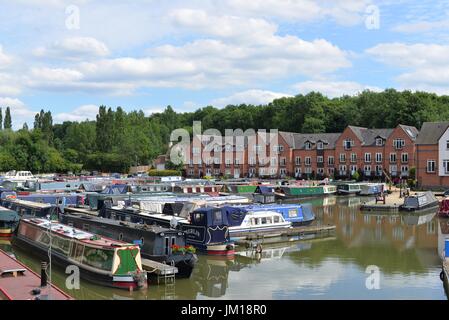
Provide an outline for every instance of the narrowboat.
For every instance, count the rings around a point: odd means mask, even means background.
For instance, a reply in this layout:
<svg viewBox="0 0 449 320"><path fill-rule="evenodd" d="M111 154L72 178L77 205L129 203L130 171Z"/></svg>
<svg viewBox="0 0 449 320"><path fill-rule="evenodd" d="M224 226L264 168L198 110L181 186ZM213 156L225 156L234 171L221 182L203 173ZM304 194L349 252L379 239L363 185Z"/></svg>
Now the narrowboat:
<svg viewBox="0 0 449 320"><path fill-rule="evenodd" d="M270 203L274 203L276 199L276 187L272 186L261 185L257 186L255 191L253 194L253 201L259 203L265 204Z"/></svg>
<svg viewBox="0 0 449 320"><path fill-rule="evenodd" d="M366 185L365 184L355 183L343 183L338 185L337 186L337 194L340 195L354 195L360 193L362 189L362 185Z"/></svg>
<svg viewBox="0 0 449 320"><path fill-rule="evenodd" d="M5 237L11 237L17 226L19 222L20 218L17 212L0 206L0 238Z"/></svg>
<svg viewBox="0 0 449 320"><path fill-rule="evenodd" d="M314 221L316 217L312 209L312 204L267 204L265 205L260 205L238 206L241 208L249 212L254 211L272 211L280 213L287 222L291 222L292 226L299 226L308 225Z"/></svg>
<svg viewBox="0 0 449 320"><path fill-rule="evenodd" d="M100 217L118 220L151 225L153 224L165 227L178 228L186 234L186 244L193 246L201 252L213 255L233 255L235 251L233 242L230 241L228 229L228 222L226 212L221 208L212 207L200 208L183 216L179 216L168 214L161 214L144 211L130 207L112 207L110 203L105 205L99 213Z"/></svg>
<svg viewBox="0 0 449 320"><path fill-rule="evenodd" d="M122 201L136 199L144 199L142 198L151 199L156 199L162 197L176 197L173 193L168 192L156 193L150 193L130 194L132 193L124 194L109 194L105 193L88 192L86 195L86 203L91 210L101 210L103 206L105 201L109 201L111 200L115 203Z"/></svg>
<svg viewBox="0 0 449 320"><path fill-rule="evenodd" d="M274 211L248 211L242 208L236 207L224 207L228 215L229 227L229 232L231 239L247 238L246 237L248 233L266 233L271 235L275 232L284 230L291 227L291 222L285 221L283 215Z"/></svg>
<svg viewBox="0 0 449 320"><path fill-rule="evenodd" d="M419 192L413 195L407 196L404 200L403 204L399 206L399 211L414 211L425 210L434 208L438 208L439 204L438 200L430 190L426 192Z"/></svg>
<svg viewBox="0 0 449 320"><path fill-rule="evenodd" d="M53 284L48 285L48 284L42 281L41 277L25 265L17 260L6 252L0 249L0 301L3 300L72 300L74 299Z"/></svg>
<svg viewBox="0 0 449 320"><path fill-rule="evenodd" d="M199 194L203 193L212 194L217 194L221 191L222 187L221 185L176 185L173 189L174 193L195 194Z"/></svg>
<svg viewBox="0 0 449 320"><path fill-rule="evenodd" d="M45 194L41 193L25 194L18 193L17 199L41 203L56 205L62 205L63 207L68 206L75 207L84 205L85 200L85 196L80 194L72 193L73 194L59 193L55 193Z"/></svg>
<svg viewBox="0 0 449 320"><path fill-rule="evenodd" d="M334 194L337 192L337 188L335 186L331 185L308 186L296 185L284 185L279 188L281 194L285 195L285 197L301 197L320 196Z"/></svg>
<svg viewBox="0 0 449 320"><path fill-rule="evenodd" d="M360 196L375 196L387 191L386 185L383 183L369 183L367 184L361 185L361 189L359 193Z"/></svg>
<svg viewBox="0 0 449 320"><path fill-rule="evenodd" d="M236 194L252 194L256 191L257 185L241 184L229 184L227 185L226 186L227 192L233 193Z"/></svg>
<svg viewBox="0 0 449 320"><path fill-rule="evenodd" d="M127 222L72 213L67 215L67 213L60 216L60 221L64 224L113 239L116 239L130 243L138 243L140 246L142 258L165 263L169 265L174 264L178 269L177 277L185 278L189 278L197 261L197 257L191 248L186 248L185 232L178 230L160 227L152 225L138 224ZM175 252L176 247L184 248L186 252L182 254Z"/></svg>
<svg viewBox="0 0 449 320"><path fill-rule="evenodd" d="M73 265L78 267L82 278L93 283L114 288L127 289L141 289L147 287L147 276L142 267L139 246L98 236L92 233L40 218L22 218L16 234L13 238L13 244L37 255L47 260L51 242L51 252L52 262L63 268Z"/></svg>
<svg viewBox="0 0 449 320"><path fill-rule="evenodd" d="M12 210L17 212L21 218L22 216L45 217L50 216L54 219L57 219L59 210L57 206L45 203L40 203L29 201L16 199L12 198L6 199L0 199L0 205L4 207Z"/></svg>
<svg viewBox="0 0 449 320"><path fill-rule="evenodd" d="M439 216L444 217L449 217L449 197L447 197L440 202L440 203L438 212Z"/></svg>

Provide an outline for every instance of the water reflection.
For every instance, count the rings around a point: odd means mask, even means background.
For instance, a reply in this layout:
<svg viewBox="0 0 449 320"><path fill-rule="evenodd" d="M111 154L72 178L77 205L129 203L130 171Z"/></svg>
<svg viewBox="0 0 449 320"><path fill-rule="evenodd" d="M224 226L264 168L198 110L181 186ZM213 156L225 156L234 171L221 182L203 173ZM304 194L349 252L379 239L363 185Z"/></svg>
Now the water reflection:
<svg viewBox="0 0 449 320"><path fill-rule="evenodd" d="M446 220L443 225L435 216L435 212L425 212L421 214L414 214L359 212L360 205L373 198L331 196L324 198L293 200L295 202L311 202L317 217L317 224L337 226L335 234L328 238L264 245L261 255L250 249L240 248L238 254L232 258L215 258L207 256L199 256L199 261L190 279L177 279L174 286L152 284L146 291L126 292L96 286L82 281L82 290L67 291L78 299L281 299L417 299L442 299L446 298L439 276L441 261L438 254L443 250L445 237L449 237L449 225ZM381 272L381 290L368 290L365 285L367 275L365 271L368 265L377 265ZM16 252L18 258L36 270L40 267L40 262L25 252ZM58 285L64 287L65 279L64 270L55 270L53 278Z"/></svg>

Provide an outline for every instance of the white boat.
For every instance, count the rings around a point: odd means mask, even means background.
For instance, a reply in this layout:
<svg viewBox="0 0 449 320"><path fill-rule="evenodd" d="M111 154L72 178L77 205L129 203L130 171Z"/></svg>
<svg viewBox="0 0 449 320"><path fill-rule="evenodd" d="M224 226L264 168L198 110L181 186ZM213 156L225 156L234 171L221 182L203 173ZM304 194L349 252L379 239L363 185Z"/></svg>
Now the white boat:
<svg viewBox="0 0 449 320"><path fill-rule="evenodd" d="M21 171L11 170L13 171L9 171L3 176L4 180L7 180L13 182L25 182L31 180L37 181L36 180L38 179L29 171Z"/></svg>
<svg viewBox="0 0 449 320"><path fill-rule="evenodd" d="M241 221L240 225L234 225L229 227L229 233L231 238L237 238L241 235L250 232L257 232L259 233L281 231L292 227L291 222L285 220L282 214L274 211L251 211L246 213L244 217Z"/></svg>

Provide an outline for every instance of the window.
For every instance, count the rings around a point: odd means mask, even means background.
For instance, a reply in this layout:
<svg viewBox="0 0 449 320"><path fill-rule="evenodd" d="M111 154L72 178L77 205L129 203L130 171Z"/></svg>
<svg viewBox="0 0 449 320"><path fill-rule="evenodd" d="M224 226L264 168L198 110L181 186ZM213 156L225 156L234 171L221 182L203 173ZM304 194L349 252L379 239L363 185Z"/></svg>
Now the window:
<svg viewBox="0 0 449 320"><path fill-rule="evenodd" d="M346 160L346 155L347 154L341 153L339 157L340 162L345 162Z"/></svg>
<svg viewBox="0 0 449 320"><path fill-rule="evenodd" d="M297 177L301 175L301 168L295 168L295 177Z"/></svg>
<svg viewBox="0 0 449 320"><path fill-rule="evenodd" d="M408 166L401 166L401 176L408 176Z"/></svg>
<svg viewBox="0 0 449 320"><path fill-rule="evenodd" d="M323 157L324 156L317 156L317 163L323 163L324 162Z"/></svg>
<svg viewBox="0 0 449 320"><path fill-rule="evenodd" d="M250 157L249 161L249 165L255 165L256 163L255 158L254 157Z"/></svg>
<svg viewBox="0 0 449 320"><path fill-rule="evenodd" d="M229 152L232 151L232 146L228 144L226 144L225 149L225 151Z"/></svg>
<svg viewBox="0 0 449 320"><path fill-rule="evenodd" d="M334 165L334 157L333 156L329 156L328 159L328 165Z"/></svg>
<svg viewBox="0 0 449 320"><path fill-rule="evenodd" d="M381 138L376 138L376 146L383 146L384 142L385 141Z"/></svg>
<svg viewBox="0 0 449 320"><path fill-rule="evenodd" d="M354 141L350 139L347 139L343 141L343 146L345 149L346 150L350 150L353 145L354 147Z"/></svg>
<svg viewBox="0 0 449 320"><path fill-rule="evenodd" d="M311 164L311 157L305 157L305 165L310 166Z"/></svg>
<svg viewBox="0 0 449 320"><path fill-rule="evenodd" d="M83 263L92 267L104 270L110 271L112 268L112 263L114 255L114 250L100 249L88 247L85 247L83 255Z"/></svg>
<svg viewBox="0 0 449 320"><path fill-rule="evenodd" d="M377 176L381 176L382 174L383 169L381 165L376 165L376 174Z"/></svg>
<svg viewBox="0 0 449 320"><path fill-rule="evenodd" d="M449 174L449 160L443 160L443 164L444 172L445 174Z"/></svg>
<svg viewBox="0 0 449 320"><path fill-rule="evenodd" d="M331 177L334 173L334 168L328 168L328 173Z"/></svg>
<svg viewBox="0 0 449 320"><path fill-rule="evenodd" d="M351 153L351 162L356 162L357 161L357 157L356 153Z"/></svg>
<svg viewBox="0 0 449 320"><path fill-rule="evenodd" d="M231 159L226 159L226 167L230 167L231 165Z"/></svg>
<svg viewBox="0 0 449 320"><path fill-rule="evenodd" d="M280 160L280 164L281 166L285 166L286 164L286 158L285 157L281 157Z"/></svg>
<svg viewBox="0 0 449 320"><path fill-rule="evenodd" d="M405 142L404 139L394 139L393 141L393 145L395 148L396 149L401 149L405 146Z"/></svg>
<svg viewBox="0 0 449 320"><path fill-rule="evenodd" d="M364 158L366 163L367 162L371 162L371 153L365 153Z"/></svg>
<svg viewBox="0 0 449 320"><path fill-rule="evenodd" d="M397 159L396 158L396 153L390 153L390 161L391 163L395 163Z"/></svg>
<svg viewBox="0 0 449 320"><path fill-rule="evenodd" d="M240 159L235 159L235 162L234 160L235 165L240 165Z"/></svg>
<svg viewBox="0 0 449 320"><path fill-rule="evenodd" d="M272 157L271 160L271 166L275 166L277 163L277 158L276 157Z"/></svg>
<svg viewBox="0 0 449 320"><path fill-rule="evenodd" d="M295 164L297 165L301 165L301 157L296 157L295 160Z"/></svg>
<svg viewBox="0 0 449 320"><path fill-rule="evenodd" d="M434 160L428 160L427 163L427 172L430 173L434 173L436 170L436 161Z"/></svg>
<svg viewBox="0 0 449 320"><path fill-rule="evenodd" d="M194 175L194 170L192 169L189 170L189 175Z"/></svg>
<svg viewBox="0 0 449 320"><path fill-rule="evenodd" d="M449 149L449 140L446 141L446 147L448 151Z"/></svg>
<svg viewBox="0 0 449 320"><path fill-rule="evenodd" d="M404 163L408 163L408 153L402 153L401 156L401 162Z"/></svg>
<svg viewBox="0 0 449 320"><path fill-rule="evenodd" d="M382 153L376 153L376 162L382 162Z"/></svg>
<svg viewBox="0 0 449 320"><path fill-rule="evenodd" d="M286 176L285 175L287 174L287 170L285 168L281 168L280 171L280 175Z"/></svg>
<svg viewBox="0 0 449 320"><path fill-rule="evenodd" d="M307 150L311 150L312 149L312 145L311 142L306 142L305 145L305 149Z"/></svg>
<svg viewBox="0 0 449 320"><path fill-rule="evenodd" d="M221 211L222 210L217 210L213 212L212 218L212 224L216 226L224 224L223 223L223 215Z"/></svg>
<svg viewBox="0 0 449 320"><path fill-rule="evenodd" d="M220 152L222 149L223 148L219 145L215 145L213 149L215 152Z"/></svg>
<svg viewBox="0 0 449 320"><path fill-rule="evenodd" d="M312 172L312 168L310 167L306 167L305 170L306 175L307 174L311 174Z"/></svg>
<svg viewBox="0 0 449 320"><path fill-rule="evenodd" d="M324 143L320 141L320 142L317 143L317 149L319 150L323 150L324 148Z"/></svg>
<svg viewBox="0 0 449 320"><path fill-rule="evenodd" d="M366 176L370 176L371 174L371 166L369 165L365 165L364 168L364 172Z"/></svg>
<svg viewBox="0 0 449 320"><path fill-rule="evenodd" d="M392 176L396 176L397 174L397 165L390 165L389 169L390 173Z"/></svg>
<svg viewBox="0 0 449 320"><path fill-rule="evenodd" d="M317 174L320 175L324 175L324 168L317 168Z"/></svg>

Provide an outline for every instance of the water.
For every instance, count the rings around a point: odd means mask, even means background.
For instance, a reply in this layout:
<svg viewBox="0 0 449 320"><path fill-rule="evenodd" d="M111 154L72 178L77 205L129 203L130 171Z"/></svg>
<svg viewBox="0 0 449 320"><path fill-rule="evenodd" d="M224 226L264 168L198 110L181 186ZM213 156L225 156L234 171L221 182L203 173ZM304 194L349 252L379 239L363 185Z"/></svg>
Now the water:
<svg viewBox="0 0 449 320"><path fill-rule="evenodd" d="M312 202L317 218L317 224L335 224L338 228L330 237L269 245L264 245L262 256L256 256L252 251L245 251L231 259L199 256L199 261L190 279L177 279L174 287L162 285L150 285L148 290L131 292L100 287L81 280L81 290L65 290L77 299L293 299L447 299L439 274L441 270L441 262L438 252L442 252L442 237L439 226L439 221L434 212L419 215L412 215L364 213L358 210L360 203L370 199L355 197L331 197L322 199L302 200L300 202ZM40 262L30 254L4 244L2 248L15 252L17 258L39 272ZM369 265L379 269L379 289L367 290L367 279L371 274L366 272ZM52 276L55 284L65 289L65 275L63 270L54 268ZM372 287L372 283L368 278L368 287Z"/></svg>

